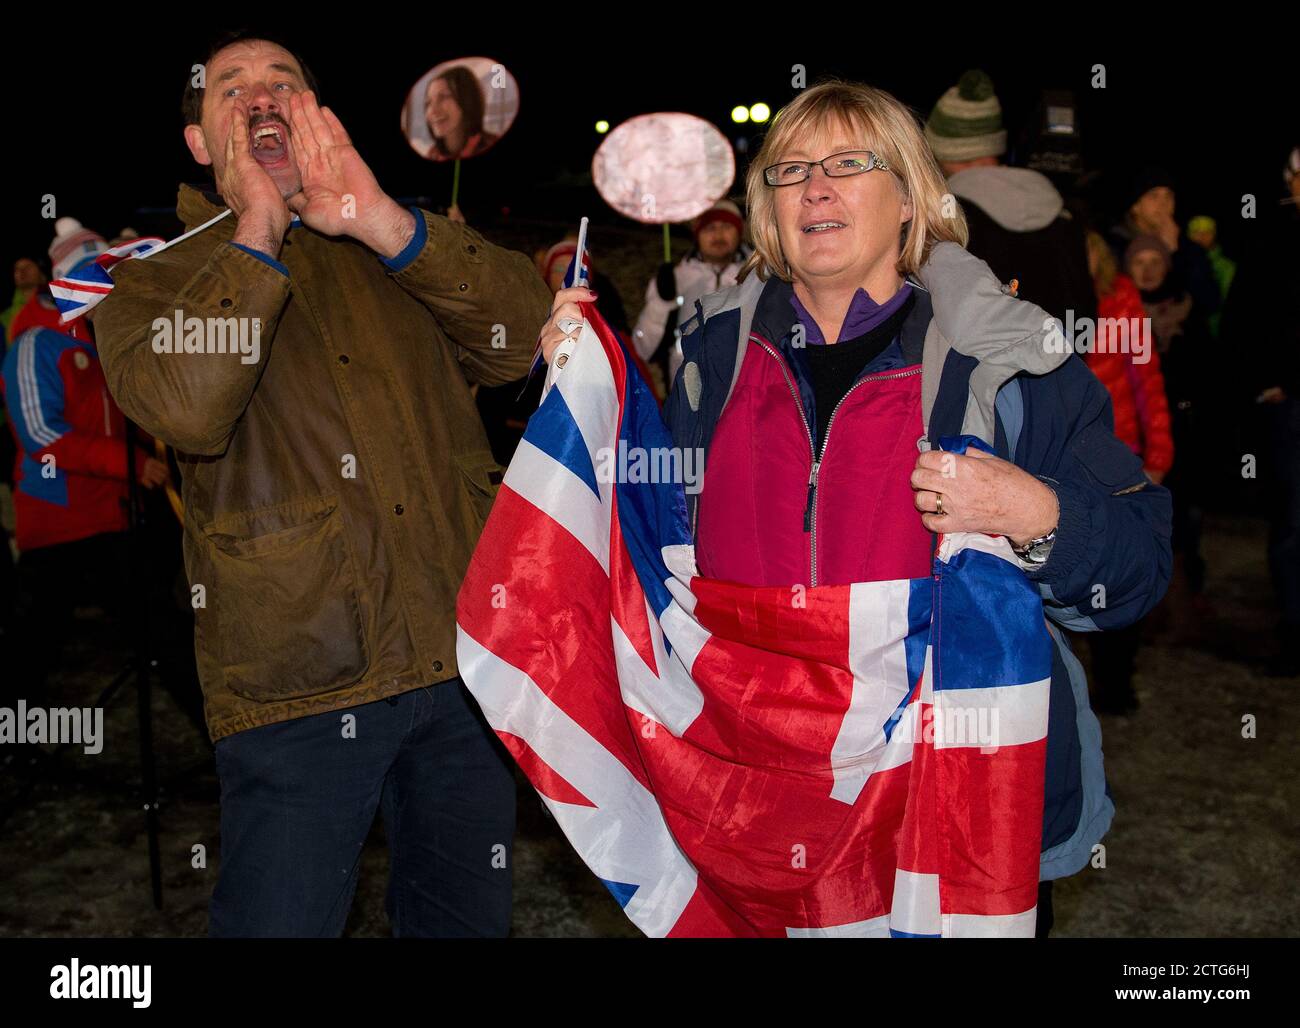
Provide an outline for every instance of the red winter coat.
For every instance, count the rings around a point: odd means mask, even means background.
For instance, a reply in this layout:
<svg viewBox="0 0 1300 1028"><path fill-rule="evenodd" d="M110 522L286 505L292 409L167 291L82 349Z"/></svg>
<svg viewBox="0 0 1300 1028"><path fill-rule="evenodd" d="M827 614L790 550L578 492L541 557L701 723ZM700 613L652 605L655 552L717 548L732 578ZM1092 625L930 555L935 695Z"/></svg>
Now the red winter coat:
<svg viewBox="0 0 1300 1028"><path fill-rule="evenodd" d="M1130 352L1111 352L1123 349L1116 339L1115 326L1106 324L1109 319L1129 319L1129 326L1141 326L1146 315L1139 292L1131 279L1119 273L1115 278L1110 292L1098 297L1098 324L1093 346L1085 355L1086 363L1110 394L1114 416L1114 434L1143 459L1144 468L1157 472L1166 473L1173 464L1174 454L1168 406L1159 357L1152 338L1146 333L1143 337L1145 353L1150 359L1143 363L1134 362L1134 347L1129 347Z"/></svg>
<svg viewBox="0 0 1300 1028"><path fill-rule="evenodd" d="M16 337L3 363L3 392L11 427L18 445L14 495L17 546L23 551L79 540L104 532L124 531L127 527L127 463L123 415L110 397L94 344L48 328L31 327Z"/></svg>

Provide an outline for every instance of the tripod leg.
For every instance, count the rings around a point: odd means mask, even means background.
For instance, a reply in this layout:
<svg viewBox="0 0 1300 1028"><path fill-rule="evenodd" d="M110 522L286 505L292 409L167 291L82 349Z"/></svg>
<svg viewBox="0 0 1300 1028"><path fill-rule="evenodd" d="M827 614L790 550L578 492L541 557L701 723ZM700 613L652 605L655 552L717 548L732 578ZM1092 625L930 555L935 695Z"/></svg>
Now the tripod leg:
<svg viewBox="0 0 1300 1028"><path fill-rule="evenodd" d="M137 679L141 780L150 865L151 890L155 908L162 910L162 890L159 833L159 803L155 761L152 742L152 717L151 704L152 682L151 670L149 666L152 662L140 660Z"/></svg>

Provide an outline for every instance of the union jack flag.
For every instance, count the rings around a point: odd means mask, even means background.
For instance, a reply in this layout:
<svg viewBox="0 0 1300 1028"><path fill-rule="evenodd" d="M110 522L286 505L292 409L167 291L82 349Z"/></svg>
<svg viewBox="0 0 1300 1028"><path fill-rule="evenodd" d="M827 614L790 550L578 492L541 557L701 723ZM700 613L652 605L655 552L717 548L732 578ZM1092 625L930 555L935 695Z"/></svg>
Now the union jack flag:
<svg viewBox="0 0 1300 1028"><path fill-rule="evenodd" d="M928 578L834 586L752 587L700 577L695 565L683 483L664 475L610 474L611 453L671 454L672 442L651 392L592 305L582 305L586 319L574 353L534 414L505 477L459 595L457 652L461 677L580 855L639 929L651 936L1033 936L1035 926L1051 652L1040 599L1003 538L969 534L941 535ZM964 436L944 449L984 444Z"/></svg>
<svg viewBox="0 0 1300 1028"><path fill-rule="evenodd" d="M94 259L79 266L65 276L51 281L49 287L60 315L60 323L65 324L83 315L112 291L113 283L109 270L122 260L141 257L165 243L161 238L147 237L132 240L104 252Z"/></svg>
<svg viewBox="0 0 1300 1028"><path fill-rule="evenodd" d="M113 280L108 272L121 261L146 257L185 240L228 216L232 212L228 209L208 221L170 241L165 241L158 237L140 237L109 249L97 257L78 266L70 273L49 283L49 288L60 314L60 323L65 324L82 316L104 299L113 290Z"/></svg>

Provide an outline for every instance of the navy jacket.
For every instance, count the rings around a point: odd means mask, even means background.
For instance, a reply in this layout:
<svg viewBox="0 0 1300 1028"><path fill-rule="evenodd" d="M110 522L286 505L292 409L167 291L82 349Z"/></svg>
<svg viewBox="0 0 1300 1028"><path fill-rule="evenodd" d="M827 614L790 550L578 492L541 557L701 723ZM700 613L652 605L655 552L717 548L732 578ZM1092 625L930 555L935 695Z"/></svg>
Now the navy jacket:
<svg viewBox="0 0 1300 1028"><path fill-rule="evenodd" d="M862 373L922 363L926 441L970 432L991 442L996 452L1053 486L1061 506L1057 534L1048 562L1028 575L1039 587L1056 647L1050 697L1041 876L1045 880L1075 873L1086 864L1114 814L1103 773L1099 725L1089 706L1085 675L1058 626L1084 632L1120 628L1137 621L1162 598L1171 572L1169 492L1147 480L1139 458L1114 435L1109 394L1067 343L1050 337L1053 321L1033 305L1006 295L985 264L954 244L941 243L913 282L917 299L898 336ZM677 447L700 447L705 454L729 396L751 330L789 353L794 320L789 283L752 280L699 301L695 315L683 327L683 363L664 411ZM800 391L810 401L811 389L800 380Z"/></svg>

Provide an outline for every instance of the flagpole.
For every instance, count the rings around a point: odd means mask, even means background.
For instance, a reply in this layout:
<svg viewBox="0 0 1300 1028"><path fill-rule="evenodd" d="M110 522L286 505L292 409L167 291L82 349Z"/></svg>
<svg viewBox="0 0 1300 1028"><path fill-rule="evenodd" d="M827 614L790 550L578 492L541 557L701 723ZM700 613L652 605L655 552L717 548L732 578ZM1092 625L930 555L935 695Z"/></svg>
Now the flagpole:
<svg viewBox="0 0 1300 1028"><path fill-rule="evenodd" d="M581 218L576 252L574 258L574 285L579 284L579 279L585 278L583 271L583 261L586 245L586 241L589 219L585 216ZM585 285L591 286L588 280Z"/></svg>

